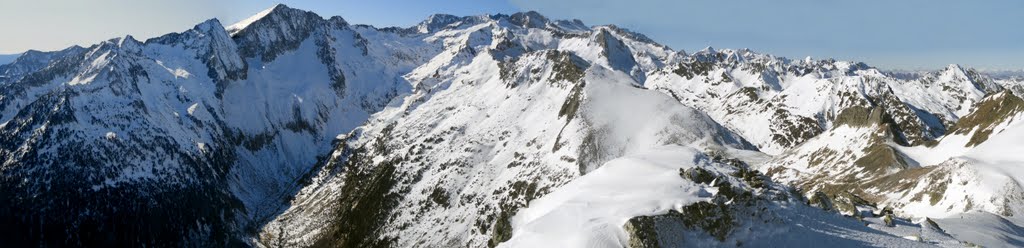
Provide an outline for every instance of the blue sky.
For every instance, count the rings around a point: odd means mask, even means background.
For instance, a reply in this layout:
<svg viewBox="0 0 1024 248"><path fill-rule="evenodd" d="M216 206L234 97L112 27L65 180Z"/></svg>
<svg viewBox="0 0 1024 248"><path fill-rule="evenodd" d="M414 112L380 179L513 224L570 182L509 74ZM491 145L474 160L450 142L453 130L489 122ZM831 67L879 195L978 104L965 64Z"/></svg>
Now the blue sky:
<svg viewBox="0 0 1024 248"><path fill-rule="evenodd" d="M557 19L580 19L589 25L614 24L637 31L673 48L694 51L709 46L720 48L743 48L795 58L812 57L864 61L877 67L897 69L936 69L952 62L985 69L1024 69L1024 17L1024 1L1010 0L975 1L933 0L872 0L850 1L814 0L639 0L621 1L599 0L425 0L328 1L298 0L294 1L232 0L212 1L200 0L158 1L115 0L76 1L38 0L32 1L0 0L0 53L17 53L27 49L52 50L76 44L88 45L106 39L130 34L142 38L183 30L205 19L216 17L227 25L280 2L296 8L312 10L324 16L340 15L351 22L381 26L411 26L433 13L468 15L536 10L549 17Z"/></svg>

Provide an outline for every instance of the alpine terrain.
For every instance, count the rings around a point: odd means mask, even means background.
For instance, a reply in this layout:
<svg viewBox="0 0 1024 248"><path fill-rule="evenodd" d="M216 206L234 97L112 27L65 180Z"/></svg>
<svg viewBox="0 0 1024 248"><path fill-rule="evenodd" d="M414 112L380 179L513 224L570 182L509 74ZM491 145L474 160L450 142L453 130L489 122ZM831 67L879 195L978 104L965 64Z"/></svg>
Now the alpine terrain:
<svg viewBox="0 0 1024 248"><path fill-rule="evenodd" d="M28 51L0 67L0 242L6 247L130 246L213 247L770 247L837 245L899 247L1024 246L1024 77L996 77L957 64L932 72L892 73L860 62L782 58L745 49L705 49L690 53L672 49L640 34L613 25L589 26L578 20L551 20L536 12L471 16L433 15L415 26L378 28L278 5L232 25L212 19L185 30L142 41L129 36L52 52Z"/></svg>

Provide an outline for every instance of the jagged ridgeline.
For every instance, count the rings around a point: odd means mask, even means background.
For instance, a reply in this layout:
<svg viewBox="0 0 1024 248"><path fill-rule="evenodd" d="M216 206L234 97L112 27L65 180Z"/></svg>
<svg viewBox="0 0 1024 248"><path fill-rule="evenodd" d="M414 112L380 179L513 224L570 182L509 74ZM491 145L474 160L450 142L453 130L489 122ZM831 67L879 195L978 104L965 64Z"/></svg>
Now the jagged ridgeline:
<svg viewBox="0 0 1024 248"><path fill-rule="evenodd" d="M435 55L442 46L365 26L351 26L339 17L324 19L311 12L287 8L282 4L247 22L245 28L227 30L218 20L210 20L185 31L140 41L129 36L86 47L74 47L55 52L28 52L10 64L0 66L0 176L0 241L15 246L253 246L251 239L265 222L277 215L317 165L330 154L336 136L363 124L370 114L380 111L391 99L413 88L402 76Z"/></svg>
<svg viewBox="0 0 1024 248"><path fill-rule="evenodd" d="M974 160L945 162L941 167L928 167L909 148L946 147L970 136L958 147L985 147L988 140L1005 140L1003 133L1022 109L1016 82L992 80L976 71L955 66L913 77L889 75L865 64L831 60L793 60L742 50L675 51L640 34L611 25L588 26L578 20L551 20L535 12L471 16L432 15L413 28L378 28L278 5L228 27L213 19L184 31L141 41L130 36L52 52L29 51L10 64L0 65L0 243L21 246L375 247L482 247L556 244L574 236L599 245L633 245L642 247L743 245L760 239L798 245L784 233L796 233L830 240L912 245L917 244L805 204L849 213L864 205L888 204L897 207L882 215L894 224L916 201L946 208L954 199L938 200L946 189L959 189L949 175L979 174L961 169ZM595 224L564 235L541 227L580 219L544 222L565 212L594 213ZM981 196L971 198L972 206L951 209L1015 212L1013 197L992 205ZM628 189L634 197L653 196L632 201L610 201L589 197ZM824 222L854 234L839 236L813 230ZM608 187L608 183L653 182L635 187ZM905 177L936 183L926 191ZM588 204L582 211L562 202Z"/></svg>

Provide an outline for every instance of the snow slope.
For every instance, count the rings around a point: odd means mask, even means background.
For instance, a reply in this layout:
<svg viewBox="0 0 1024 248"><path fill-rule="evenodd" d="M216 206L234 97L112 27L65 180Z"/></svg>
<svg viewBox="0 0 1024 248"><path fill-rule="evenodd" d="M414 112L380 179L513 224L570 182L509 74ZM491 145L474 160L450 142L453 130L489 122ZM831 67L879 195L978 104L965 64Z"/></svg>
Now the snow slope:
<svg viewBox="0 0 1024 248"><path fill-rule="evenodd" d="M954 237L963 240L969 240L974 244L989 247L1012 246L1020 246L1024 245L1024 222L1018 217L1006 217L984 212L970 212L959 214L945 218L935 220L940 226Z"/></svg>
<svg viewBox="0 0 1024 248"><path fill-rule="evenodd" d="M717 187L686 180L680 176L680 169L685 170L700 167L716 173L725 174L734 170L730 165L714 162L694 148L668 146L629 155L610 161L600 168L557 189L548 195L530 202L529 207L521 210L512 220L514 232L512 238L498 247L626 247L630 245L630 236L623 227L632 217L664 215L671 210L684 213L683 207L694 203L711 201L713 196L719 193ZM760 230L735 236L737 245L760 247L795 246L810 246L826 243L843 246L875 246L926 247L925 243L916 242L874 230L852 219L846 219L820 210L798 205L786 206L772 206L779 214L772 222L750 227L752 229L773 229L769 231ZM697 231L692 230L681 233L692 232L679 243L670 244L671 239L662 239L662 246L715 246L723 244Z"/></svg>
<svg viewBox="0 0 1024 248"><path fill-rule="evenodd" d="M561 187L542 198L531 201L528 207L520 211L511 220L514 232L512 239L501 245L505 247L617 247L626 245L629 238L622 226L632 217L665 214L671 209L676 209L701 201L708 201L716 189L684 180L679 175L679 169L688 169L703 161L697 155L697 151L680 147L665 147L647 152L628 155L608 162L596 170Z"/></svg>
<svg viewBox="0 0 1024 248"><path fill-rule="evenodd" d="M280 7L281 8L285 7L284 5L278 4L270 8L261 11L247 18L226 27L225 28L228 33L233 35L238 32L247 27L253 23L260 20L265 17L269 14L276 9Z"/></svg>

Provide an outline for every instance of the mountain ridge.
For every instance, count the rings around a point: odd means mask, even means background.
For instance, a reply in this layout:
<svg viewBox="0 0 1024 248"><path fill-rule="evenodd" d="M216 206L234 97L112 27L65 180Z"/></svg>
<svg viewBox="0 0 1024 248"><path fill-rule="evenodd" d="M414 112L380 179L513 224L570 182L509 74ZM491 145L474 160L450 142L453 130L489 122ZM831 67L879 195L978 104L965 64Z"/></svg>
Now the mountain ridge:
<svg viewBox="0 0 1024 248"><path fill-rule="evenodd" d="M470 16L434 15L408 28L375 28L278 4L228 28L214 18L185 31L139 41L128 35L85 48L74 47L57 52L28 53L13 64L0 65L0 153L7 158L0 168L4 227L40 225L28 230L2 230L17 244L80 245L285 246L496 246L510 240L529 243L530 214L563 208L534 202L556 202L576 180L625 180L599 176L626 163L676 163L666 168L710 171L726 185L680 174L661 178L670 184L695 185L691 202L650 214L683 214L629 222L642 229L646 223L684 223L683 228L669 231L697 237L693 242L749 242L739 227L781 215L779 226L791 227L806 220L829 220L862 242L873 239L899 243L902 237L876 223L891 215L869 216L854 210L862 206L840 193L790 192L787 177L766 178L754 169L795 168L779 161L805 161L800 150L828 137L847 140L846 128L859 135L863 125L878 127L866 133L880 136L851 155L850 165L889 168L874 157L911 156L894 143L908 146L941 142L957 121L965 120L999 91L1019 89L1017 83L993 80L973 70L955 66L912 78L893 77L863 63L831 60L794 60L751 51L709 48L688 54L657 43L645 36L611 25L587 26L580 21L551 20L535 12ZM803 203L833 202L868 219L865 226L853 219L834 218L809 206L799 211L780 206ZM729 206L731 199L767 207L771 213L749 220L734 214L753 209ZM684 215L692 208L717 210L719 223L692 223ZM72 225L88 230L61 240L50 238ZM997 142L1008 138L995 122L984 125ZM754 236L799 244L788 235L757 232ZM105 220L121 214L167 222L143 223L129 219ZM927 165L909 163L878 176L882 177ZM679 242L661 228L655 228L659 242ZM941 234L927 244L960 244ZM625 235L623 223L606 223L607 230ZM683 159L658 155L665 150L693 155ZM60 204L60 199L34 196L52 194L74 200ZM872 202L928 200L893 197ZM900 222L920 231L928 225ZM130 229L115 236L88 236ZM895 210L904 218L909 208ZM67 207L59 212L47 205ZM866 116L875 121L856 123Z"/></svg>

